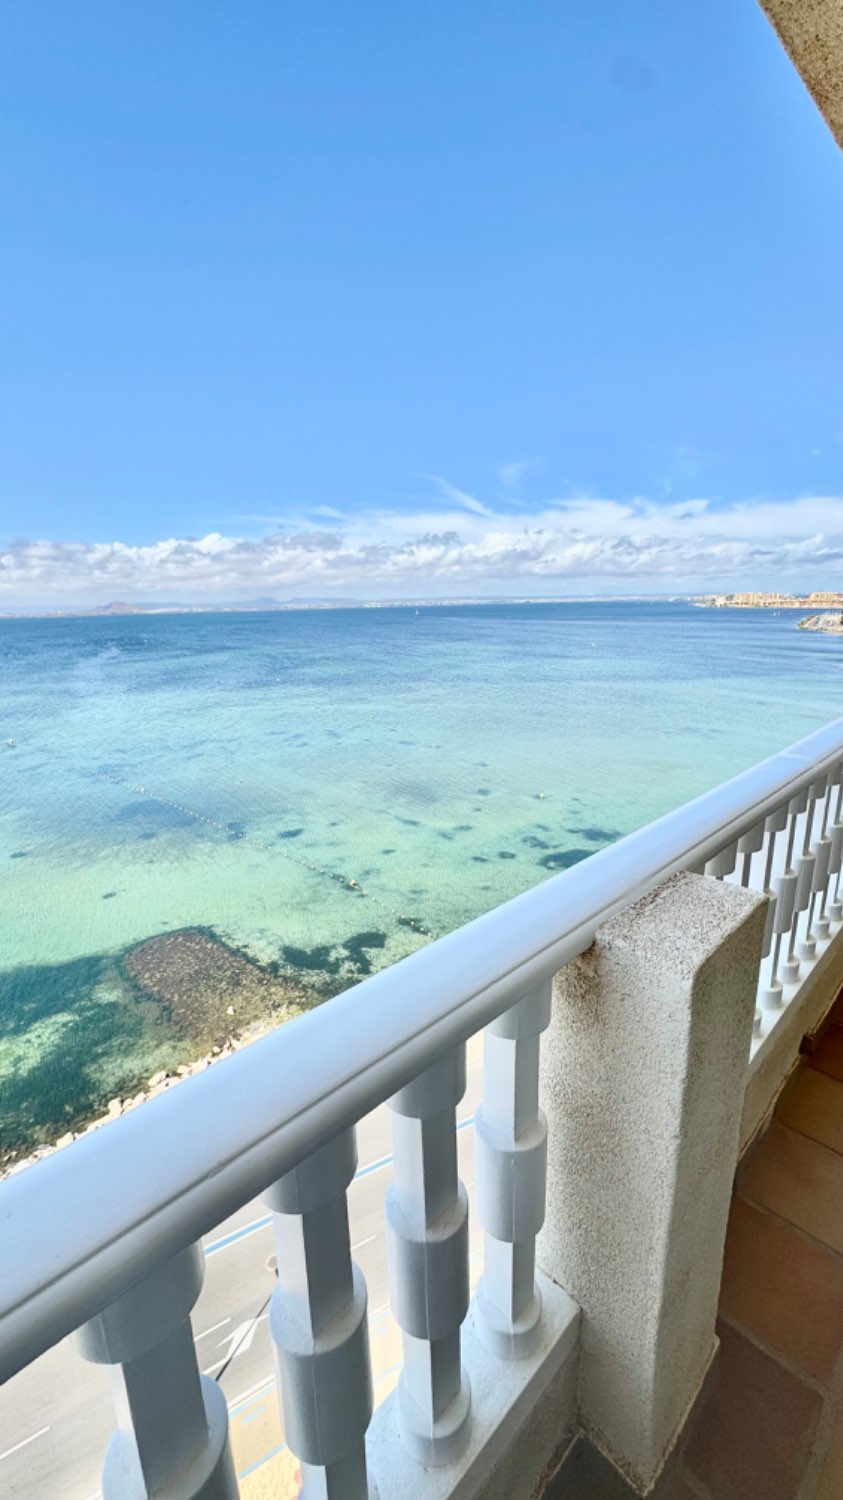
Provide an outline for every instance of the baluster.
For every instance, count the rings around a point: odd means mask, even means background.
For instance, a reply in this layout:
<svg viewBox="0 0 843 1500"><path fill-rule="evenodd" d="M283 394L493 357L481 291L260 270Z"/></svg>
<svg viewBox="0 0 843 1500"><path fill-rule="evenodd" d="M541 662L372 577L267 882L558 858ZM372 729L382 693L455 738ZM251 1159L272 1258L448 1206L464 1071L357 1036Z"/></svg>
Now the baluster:
<svg viewBox="0 0 843 1500"><path fill-rule="evenodd" d="M800 966L796 951L799 917L808 905L813 874L813 861L810 851L811 838L816 802L824 789L824 783L814 782L799 795L798 800L802 800L804 816L801 853L796 857L795 866L796 883L794 893L792 914L786 959L782 965L782 978L789 983L794 983L799 979Z"/></svg>
<svg viewBox="0 0 843 1500"><path fill-rule="evenodd" d="M270 1310L270 1323L287 1445L301 1463L301 1496L308 1500L366 1500L369 1495L364 1437L374 1408L366 1317L367 1293L364 1277L351 1258L346 1190L357 1168L355 1131L341 1133L276 1182L264 1197L272 1212L279 1275Z"/></svg>
<svg viewBox="0 0 843 1500"><path fill-rule="evenodd" d="M829 882L824 892L820 917L817 924L818 937L827 938L830 934L830 922L843 920L843 910L839 898L839 886L841 869L843 865L843 781L843 761L836 769L837 796L834 821L831 828L831 849L829 861ZM828 903L828 897L831 891L832 877L834 878L834 898Z"/></svg>
<svg viewBox="0 0 843 1500"><path fill-rule="evenodd" d="M540 1035L549 1025L551 1013L551 982L547 982L525 997L484 1030L484 1095L476 1117L476 1196L478 1215L485 1232L485 1265L475 1298L476 1328L489 1350L504 1359L521 1358L533 1349L540 1338L541 1296L535 1282L535 1238L544 1220L548 1129L538 1106Z"/></svg>
<svg viewBox="0 0 843 1500"><path fill-rule="evenodd" d="M799 884L796 888L796 909L805 911L805 929L797 951L800 959L816 959L816 939L811 931L818 880L825 879L832 841L825 837L825 824L828 811L828 777L824 775L808 786L808 812L805 818L805 836L798 870ZM822 820L819 837L811 841L818 801L822 801Z"/></svg>
<svg viewBox="0 0 843 1500"><path fill-rule="evenodd" d="M103 1500L148 1500L149 1496L170 1500L236 1500L238 1489L228 1443L228 1413L224 1393L214 1381L199 1374L190 1317L204 1278L204 1256L196 1244L159 1266L74 1335L85 1359L108 1365L117 1425L106 1455L102 1479Z"/></svg>
<svg viewBox="0 0 843 1500"><path fill-rule="evenodd" d="M814 925L814 934L819 941L824 941L831 933L831 922L828 915L828 902L832 879L840 868L840 864L834 862L835 852L840 859L840 851L843 847L843 825L840 821L840 807L843 796L843 762L838 762L828 773L828 800L823 817L823 831L828 839L828 864L820 893L819 908ZM834 814L830 827L827 823L834 803Z"/></svg>
<svg viewBox="0 0 843 1500"><path fill-rule="evenodd" d="M833 785L833 771L825 779L825 789L822 801L820 833L810 849L813 861L806 929L798 951L801 959L812 960L816 957L816 937L814 930L817 900L826 887L828 879L828 870L831 851L831 842L826 831L831 802Z"/></svg>
<svg viewBox="0 0 843 1500"><path fill-rule="evenodd" d="M788 807L786 803L765 818L764 826L766 845L764 863L763 892L768 898L767 916L762 951L762 959L770 955L776 929L777 892L773 884L773 868L777 835L787 827ZM781 983L774 989L775 975L773 961L771 960L770 983L760 987L759 998L764 1008L777 1008L781 1001ZM760 1029L759 1022L760 1012L756 1009L756 1035Z"/></svg>
<svg viewBox="0 0 843 1500"><path fill-rule="evenodd" d="M457 1172L456 1107L465 1090L465 1048L461 1046L446 1054L388 1101L393 1114L394 1177L386 1199L388 1265L392 1311L403 1333L404 1363L397 1394L400 1432L410 1452L422 1465L433 1466L449 1462L463 1450L470 1435L470 1386L461 1362L460 1328L469 1304L468 1197Z"/></svg>
<svg viewBox="0 0 843 1500"><path fill-rule="evenodd" d="M753 854L761 850L764 842L765 823L763 819L740 837L737 843L737 852L743 856L740 884L745 888L749 887Z"/></svg>
<svg viewBox="0 0 843 1500"><path fill-rule="evenodd" d="M781 873L772 877L771 888L774 898L773 923L774 942L769 983L761 992L762 1005L769 1009L777 1009L783 1002L783 984L779 974L779 965L784 935L790 932L792 924L795 920L794 907L797 884L797 875L793 868L793 854L799 817L804 813L807 806L807 791L803 790L790 799L786 806L787 838L784 869ZM798 963L795 971L798 978Z"/></svg>
<svg viewBox="0 0 843 1500"><path fill-rule="evenodd" d="M704 864L704 874L711 878L722 879L733 872L736 864L738 849L738 841L733 841Z"/></svg>

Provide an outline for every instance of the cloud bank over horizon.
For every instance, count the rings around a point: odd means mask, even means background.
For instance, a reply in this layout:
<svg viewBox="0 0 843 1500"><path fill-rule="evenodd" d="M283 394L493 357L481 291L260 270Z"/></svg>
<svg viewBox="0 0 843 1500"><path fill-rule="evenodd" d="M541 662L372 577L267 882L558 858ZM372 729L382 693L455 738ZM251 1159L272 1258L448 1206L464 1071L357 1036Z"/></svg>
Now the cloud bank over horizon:
<svg viewBox="0 0 843 1500"><path fill-rule="evenodd" d="M723 509L695 496L672 504L592 498L547 501L528 510L513 499L496 510L444 481L438 481L443 502L406 513L380 508L361 516L326 507L294 519L240 516L233 525L198 538L172 537L135 545L116 540L71 542L20 539L0 544L0 609L86 605L114 600L208 602L269 596L380 599L500 595L719 591L740 588L786 589L843 583L843 496L807 496L789 501L750 500Z"/></svg>

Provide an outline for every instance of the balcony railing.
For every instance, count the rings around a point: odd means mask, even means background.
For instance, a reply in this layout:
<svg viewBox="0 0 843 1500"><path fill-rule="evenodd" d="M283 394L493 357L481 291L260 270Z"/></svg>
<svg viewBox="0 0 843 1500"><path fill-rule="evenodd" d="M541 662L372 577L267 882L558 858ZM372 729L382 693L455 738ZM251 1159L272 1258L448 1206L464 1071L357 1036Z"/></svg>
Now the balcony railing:
<svg viewBox="0 0 843 1500"><path fill-rule="evenodd" d="M483 1448L489 1407L474 1408L462 1341L469 1300L468 1202L457 1172L456 1108L465 1088L465 1043L484 1028L484 1097L476 1119L476 1207L484 1235L483 1272L472 1303L472 1327L503 1393L516 1363L526 1369L569 1333L570 1317L550 1322L534 1251L545 1213L547 1130L539 1105L540 1038L550 1022L552 977L590 947L599 928L680 870L707 875L763 893L769 899L752 1051L763 1054L794 997L841 923L843 719L435 943L0 1185L0 1381L7 1379L74 1330L83 1356L110 1367L118 1422L102 1477L105 1498L163 1495L185 1500L230 1500L239 1493L228 1447L226 1405L218 1385L198 1372L189 1316L204 1277L201 1237L259 1194L273 1212L279 1274L270 1317L287 1442L301 1463L303 1494L362 1500L371 1493L367 1433L372 1412L365 1281L351 1258L346 1193L356 1166L355 1125L384 1101L392 1115L394 1169L385 1207L391 1305L403 1335L403 1365L395 1402L394 1433L377 1439L398 1446L378 1472L460 1472L461 1455Z"/></svg>

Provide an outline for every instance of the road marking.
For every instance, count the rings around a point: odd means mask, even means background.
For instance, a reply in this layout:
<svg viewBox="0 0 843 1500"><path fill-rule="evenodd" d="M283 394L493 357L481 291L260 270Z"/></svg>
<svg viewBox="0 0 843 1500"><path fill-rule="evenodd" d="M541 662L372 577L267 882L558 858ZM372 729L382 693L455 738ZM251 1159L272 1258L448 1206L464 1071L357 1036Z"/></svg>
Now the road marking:
<svg viewBox="0 0 843 1500"><path fill-rule="evenodd" d="M244 1470L238 1473L237 1480L243 1480L258 1468L285 1450L287 1445L282 1443L282 1444L274 1448L257 1460Z"/></svg>
<svg viewBox="0 0 843 1500"><path fill-rule="evenodd" d="M229 1345L227 1352L210 1366L202 1370L203 1375L210 1375L221 1366L229 1362L242 1353L246 1352L251 1348L258 1325L268 1319L268 1314L264 1313L239 1325L231 1334L225 1336L218 1346Z"/></svg>
<svg viewBox="0 0 843 1500"><path fill-rule="evenodd" d="M268 1320L268 1314L265 1313L256 1317L246 1320L220 1341L217 1347L223 1347L224 1343L228 1345L225 1358L232 1358L236 1355L247 1352L251 1347L259 1324Z"/></svg>
<svg viewBox="0 0 843 1500"><path fill-rule="evenodd" d="M206 1258L223 1250L242 1239L271 1225L273 1216L266 1215L238 1228L227 1235L205 1246L205 1254ZM364 1178L392 1164L393 1158L392 1154L388 1154L356 1170L354 1181ZM473 1114L463 1120L457 1121L456 1132L464 1131L476 1122Z"/></svg>
<svg viewBox="0 0 843 1500"><path fill-rule="evenodd" d="M272 1222L272 1215L267 1215L240 1227L227 1235L205 1247L205 1257L214 1254L228 1247L243 1238L261 1229L268 1227Z"/></svg>
<svg viewBox="0 0 843 1500"><path fill-rule="evenodd" d="M194 1342L198 1342L200 1339L204 1338L217 1331L232 1321L230 1316L200 1333L195 1335Z"/></svg>
<svg viewBox="0 0 843 1500"><path fill-rule="evenodd" d="M255 1395L266 1390L274 1385L274 1376L269 1376L248 1389L235 1399L228 1403L230 1412L233 1412Z"/></svg>
<svg viewBox="0 0 843 1500"><path fill-rule="evenodd" d="M0 1454L0 1461L9 1457L29 1444L47 1433L50 1429L49 1424L6 1450Z"/></svg>
<svg viewBox="0 0 843 1500"><path fill-rule="evenodd" d="M350 1249L352 1253L360 1249L373 1242L377 1239L377 1235L374 1234L350 1246Z"/></svg>

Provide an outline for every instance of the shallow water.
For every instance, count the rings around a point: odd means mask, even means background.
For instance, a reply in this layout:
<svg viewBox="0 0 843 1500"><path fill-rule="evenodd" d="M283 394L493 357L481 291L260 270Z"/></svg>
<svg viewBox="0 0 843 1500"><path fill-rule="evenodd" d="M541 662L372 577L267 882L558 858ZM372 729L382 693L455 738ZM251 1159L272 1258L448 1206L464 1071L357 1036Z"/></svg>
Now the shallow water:
<svg viewBox="0 0 843 1500"><path fill-rule="evenodd" d="M77 1120L108 1092L125 1092L193 1045L163 1004L138 995L120 962L127 947L156 934L197 926L307 982L316 996L330 993L536 882L807 733L843 712L843 641L796 631L797 614L701 610L682 603L478 606L0 621L0 742L0 806L0 1145L39 1139L57 1121Z"/></svg>

